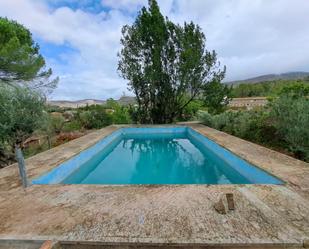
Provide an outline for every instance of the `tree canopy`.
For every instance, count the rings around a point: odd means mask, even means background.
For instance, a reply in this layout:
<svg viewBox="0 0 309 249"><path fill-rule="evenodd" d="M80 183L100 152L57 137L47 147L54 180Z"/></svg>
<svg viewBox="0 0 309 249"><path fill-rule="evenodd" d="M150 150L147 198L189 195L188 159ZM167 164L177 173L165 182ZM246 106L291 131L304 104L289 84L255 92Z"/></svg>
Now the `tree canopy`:
<svg viewBox="0 0 309 249"><path fill-rule="evenodd" d="M230 87L226 85L216 81L213 81L205 85L204 91L203 98L204 105L208 108L208 112L211 113L220 113L224 111L228 103L229 103L230 97L231 88Z"/></svg>
<svg viewBox="0 0 309 249"><path fill-rule="evenodd" d="M22 25L16 22L0 17L0 82L10 84L22 84L27 83L32 89L49 90L54 88L58 82L58 78L51 80L49 79L52 74L52 69L46 69L46 64L44 58L40 53L38 44L33 41L30 31Z"/></svg>
<svg viewBox="0 0 309 249"><path fill-rule="evenodd" d="M172 122L181 115L185 107L193 100L202 95L205 90L206 85L213 81L220 82L224 77L226 69L220 70L216 52L207 50L205 45L206 39L199 26L192 23L186 23L182 26L175 24L161 14L158 4L155 0L150 0L148 9L143 7L132 26L128 25L123 27L121 40L122 48L119 54L119 64L118 69L123 78L128 80L129 89L135 93L138 106L138 115L137 119L142 123L167 123Z"/></svg>
<svg viewBox="0 0 309 249"><path fill-rule="evenodd" d="M44 116L44 99L40 93L33 91L26 87L13 87L5 84L0 86L0 145L7 145L14 146L14 144L20 144L32 134L34 130L38 128L42 119Z"/></svg>
<svg viewBox="0 0 309 249"><path fill-rule="evenodd" d="M287 86L293 87L301 84L309 86L309 77L303 79L289 80L278 80L270 81L255 83L240 83L242 84L232 86L231 96L236 98L237 97L249 97L264 96L262 97L269 96L275 96L279 94L282 90L284 88Z"/></svg>

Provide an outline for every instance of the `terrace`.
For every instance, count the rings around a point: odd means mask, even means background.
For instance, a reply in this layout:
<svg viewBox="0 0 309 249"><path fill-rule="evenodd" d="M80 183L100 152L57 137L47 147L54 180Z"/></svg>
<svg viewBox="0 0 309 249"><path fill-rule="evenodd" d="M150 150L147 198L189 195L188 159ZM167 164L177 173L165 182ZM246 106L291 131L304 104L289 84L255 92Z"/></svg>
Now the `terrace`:
<svg viewBox="0 0 309 249"><path fill-rule="evenodd" d="M33 185L25 189L21 187L17 165L12 165L1 170L0 183L0 248L25 248L25 240L30 248L38 248L47 240L53 240L51 244L46 243L44 248L93 248L154 248L158 246L167 246L191 248L220 248L224 247L237 248L244 246L251 248L301 248L309 246L309 164L199 124L186 123L186 125L254 165L285 181L284 185L259 185L255 184L211 185L202 184L194 185L69 185L62 184L50 185ZM39 154L26 160L28 175L32 180L49 171L113 132L125 126L113 125L94 132L65 144ZM232 193L234 197L235 210L229 210L224 214L219 214L213 206L228 193Z"/></svg>

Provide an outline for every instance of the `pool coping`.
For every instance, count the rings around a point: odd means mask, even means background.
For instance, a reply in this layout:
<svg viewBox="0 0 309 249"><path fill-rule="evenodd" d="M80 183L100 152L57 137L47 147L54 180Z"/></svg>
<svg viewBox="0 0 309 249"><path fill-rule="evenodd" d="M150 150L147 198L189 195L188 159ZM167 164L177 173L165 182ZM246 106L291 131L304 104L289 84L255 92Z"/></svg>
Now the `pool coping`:
<svg viewBox="0 0 309 249"><path fill-rule="evenodd" d="M207 148L217 157L221 157L230 167L250 181L251 182L246 184L283 184L284 182L266 171L242 159L230 151L214 142L198 132L187 126L172 126L174 127L154 128L144 128L122 127L111 133L104 138L98 141L95 145L91 146L69 159L59 165L48 172L32 180L32 184L75 184L73 183L64 182L68 177L79 169L82 165L88 161L95 155L116 141L120 141L122 134L149 133L156 133L181 134L188 139L192 139L202 147ZM132 185L151 184L149 183L129 183ZM110 185L125 185L125 183L114 183ZM211 184L209 183L185 183L188 184ZM233 183L237 185L242 183ZM175 184L183 184L181 183L172 183Z"/></svg>
<svg viewBox="0 0 309 249"><path fill-rule="evenodd" d="M191 243L214 244L219 237L225 237L219 245L228 244L276 244L300 246L309 239L309 222L303 215L309 216L309 211L305 208L309 203L309 169L308 164L258 145L196 123L179 123L171 126L188 126L254 165L285 181L284 185L280 186L270 185L186 185L156 186L140 185L136 186L120 185L106 185L98 186L80 185L77 189L74 185L32 186L25 190L21 188L16 164L0 170L0 211L7 212L18 217L9 219L5 214L0 212L0 219L4 220L0 226L0 239L51 239L77 241L121 242L166 243ZM165 198L172 198L174 203L178 203L177 209L186 220L200 224L193 213L182 210L187 204L181 201L181 196L185 196L197 214L204 214L204 218L211 219L210 215L217 218L208 224L218 230L217 236L197 231L191 232L190 238L178 234L174 237L165 238L163 234L155 228L148 234L132 221L132 226L137 228L141 235L136 237L135 230L127 231L125 227L115 229L112 225L104 229L109 236L99 234L95 232L91 235L86 231L84 221L80 221L70 218L70 223L74 224L74 229L66 227L66 224L59 224L59 217L62 212L59 208L63 205L73 212L86 212L81 205L82 201L81 196L91 196L87 207L89 214L100 215L101 213L91 208L108 209L110 204L106 203L98 205L97 201L106 198L105 194L109 196L113 205L121 199L130 207L136 205L129 201L127 195L131 198L142 196L145 200L141 204L138 198L136 204L146 206L143 212L148 214L150 220L159 213L163 216L169 214L161 213L167 208L172 216L175 211L169 209L173 203L166 202ZM154 127L150 125L113 125L94 132L48 151L27 159L26 163L30 180L46 172L72 157L81 151L91 146L112 132L124 127ZM222 215L217 217L215 212L212 208L212 204L226 192L231 192L239 197L239 206L244 206L237 211L238 219L233 222L243 221L244 227L253 228L256 222L262 227L263 223L258 223L261 217L274 226L278 231L278 237L267 236L263 228L252 238L241 228L228 223L226 235L222 234L221 228L216 222L220 220L227 220ZM153 210L148 202L158 195L158 202L163 205L162 211ZM175 220L168 222L159 219L152 222L175 230ZM41 208L31 217L24 217L31 209L31 201ZM202 204L206 207L199 207L193 203L202 201L196 194L197 192L212 203ZM252 211L259 213L254 222L249 220L247 216ZM55 219L48 218L41 220L41 224L34 225L33 222L39 222L47 213ZM266 213L269 212L281 221L275 220ZM85 215L95 225L99 225L89 216ZM111 222L116 218L112 215L106 222ZM236 213L225 216L232 219ZM232 234L238 229L239 235ZM121 233L127 236L114 236ZM244 202L251 207L245 208ZM63 192L68 196L63 199ZM170 197L165 195L171 191ZM183 227L184 232L189 225ZM281 226L285 228L285 232L281 230ZM159 125L159 128L167 125ZM131 210L133 217L135 212ZM234 235L229 237L229 233Z"/></svg>

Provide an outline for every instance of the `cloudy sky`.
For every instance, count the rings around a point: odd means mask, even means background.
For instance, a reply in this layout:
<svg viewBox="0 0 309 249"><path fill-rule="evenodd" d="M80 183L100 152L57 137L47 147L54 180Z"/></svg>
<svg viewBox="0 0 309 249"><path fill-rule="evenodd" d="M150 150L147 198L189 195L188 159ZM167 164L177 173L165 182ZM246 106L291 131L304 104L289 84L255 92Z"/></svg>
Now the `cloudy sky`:
<svg viewBox="0 0 309 249"><path fill-rule="evenodd" d="M119 98L123 92L129 94L126 88L126 82L117 75L117 53L120 47L119 41L122 25L132 23L142 5L147 5L147 0L0 0L0 15L16 20L29 28L41 48L41 52L47 60L48 65L60 79L59 86L49 98L71 100L88 98L103 99L112 97ZM309 71L309 0L163 0L159 0L160 10L172 20L178 23L191 20L200 25L206 35L208 49L217 51L221 64L227 65L227 73L226 80L243 79L269 73L280 73L292 71Z"/></svg>

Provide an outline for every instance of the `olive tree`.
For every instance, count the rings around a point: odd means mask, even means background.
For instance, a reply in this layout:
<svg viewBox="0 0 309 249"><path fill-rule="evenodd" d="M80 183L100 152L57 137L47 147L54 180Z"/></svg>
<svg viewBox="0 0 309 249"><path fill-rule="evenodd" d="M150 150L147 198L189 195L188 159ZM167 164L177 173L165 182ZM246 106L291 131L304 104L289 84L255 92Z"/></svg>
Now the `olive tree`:
<svg viewBox="0 0 309 249"><path fill-rule="evenodd" d="M0 85L0 146L3 151L6 146L14 150L19 164L23 163L23 158L21 152L21 148L23 143L39 126L44 115L44 104L45 100L40 93L33 91L26 87L16 87L4 85Z"/></svg>
<svg viewBox="0 0 309 249"><path fill-rule="evenodd" d="M215 51L208 51L205 44L206 40L205 36L199 26L192 23L186 23L182 26L175 24L161 14L158 4L155 0L150 0L148 9L143 7L132 25L125 25L122 30L122 35L121 42L122 48L119 54L119 62L118 69L123 78L128 80L129 89L135 94L138 106L137 115L138 121L142 123L167 123L172 122L181 115L185 107L193 100L202 95L206 85L213 81L220 82L223 78L225 74L225 68L220 70Z"/></svg>
<svg viewBox="0 0 309 249"><path fill-rule="evenodd" d="M309 91L309 86L302 84L297 84L292 86L287 86L282 89L278 97L271 101L270 105L271 107L271 115L275 126L278 132L284 139L287 143L289 148L298 158L303 159L309 162L309 101L308 97Z"/></svg>

